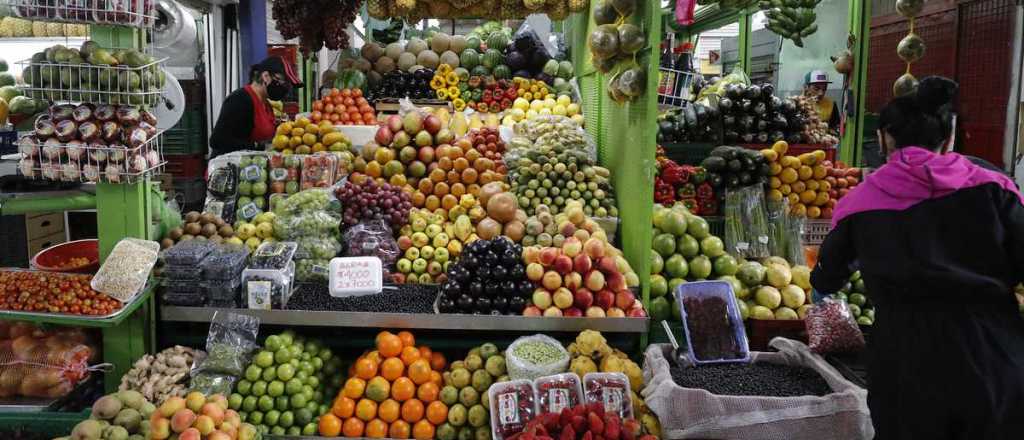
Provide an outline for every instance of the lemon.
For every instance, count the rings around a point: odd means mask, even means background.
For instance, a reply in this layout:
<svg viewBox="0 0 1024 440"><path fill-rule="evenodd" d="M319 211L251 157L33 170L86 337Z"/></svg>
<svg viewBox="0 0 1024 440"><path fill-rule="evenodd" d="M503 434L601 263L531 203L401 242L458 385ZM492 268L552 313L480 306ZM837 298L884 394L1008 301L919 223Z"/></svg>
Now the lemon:
<svg viewBox="0 0 1024 440"><path fill-rule="evenodd" d="M275 150L283 150L288 146L289 142L289 138L283 134L277 134L272 141L272 145Z"/></svg>
<svg viewBox="0 0 1024 440"><path fill-rule="evenodd" d="M819 164L820 165L815 165L812 170L813 170L813 175L814 179L823 179L825 178L827 174L827 170L824 166Z"/></svg>
<svg viewBox="0 0 1024 440"><path fill-rule="evenodd" d="M813 170L809 166L805 165L801 165L798 170L798 175L800 180L807 180L811 178L813 174Z"/></svg>
<svg viewBox="0 0 1024 440"><path fill-rule="evenodd" d="M552 110L552 114L562 116L566 116L567 114L567 110L564 106L560 104L556 104Z"/></svg>
<svg viewBox="0 0 1024 440"><path fill-rule="evenodd" d="M792 193L792 189L790 185L788 184L781 184L779 188L778 188L782 195L788 196L788 195Z"/></svg>
<svg viewBox="0 0 1024 440"><path fill-rule="evenodd" d="M783 168L781 164L778 162L771 162L769 166L770 168L770 173L772 176L776 176L780 174L781 173Z"/></svg>
<svg viewBox="0 0 1024 440"><path fill-rule="evenodd" d="M782 193L779 189L771 189L768 194L770 200L773 201L778 202L782 201L783 197L784 197Z"/></svg>
<svg viewBox="0 0 1024 440"><path fill-rule="evenodd" d="M821 209L817 206L811 206L807 208L807 210L806 214L808 218L816 219L820 217L821 213Z"/></svg>
<svg viewBox="0 0 1024 440"><path fill-rule="evenodd" d="M572 116L579 114L580 110L579 105L575 103L571 103L567 105L566 106L567 115Z"/></svg>
<svg viewBox="0 0 1024 440"><path fill-rule="evenodd" d="M815 199L817 195L815 191L809 189L800 193L800 202L804 204L808 204L812 203Z"/></svg>
<svg viewBox="0 0 1024 440"><path fill-rule="evenodd" d="M769 178L770 188L775 189L776 189L780 188L782 184L781 180L777 177L773 176Z"/></svg>
<svg viewBox="0 0 1024 440"><path fill-rule="evenodd" d="M563 106L567 106L571 103L571 99L566 95L562 95L558 97L556 101L557 103Z"/></svg>

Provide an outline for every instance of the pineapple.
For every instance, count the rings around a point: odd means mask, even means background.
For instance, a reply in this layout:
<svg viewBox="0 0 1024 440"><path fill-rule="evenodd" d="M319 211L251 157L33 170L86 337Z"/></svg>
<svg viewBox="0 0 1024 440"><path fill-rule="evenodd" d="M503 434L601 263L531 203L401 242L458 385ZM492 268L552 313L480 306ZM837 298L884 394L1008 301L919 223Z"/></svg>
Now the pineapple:
<svg viewBox="0 0 1024 440"><path fill-rule="evenodd" d="M568 0L568 7L570 11L574 13L579 12L586 12L589 8L589 0Z"/></svg>
<svg viewBox="0 0 1024 440"><path fill-rule="evenodd" d="M526 7L522 0L500 0L501 3L498 14L500 19L510 19L525 16Z"/></svg>
<svg viewBox="0 0 1024 440"><path fill-rule="evenodd" d="M566 2L563 1L557 4L553 7L548 10L548 15L552 21L559 21L563 20L567 18L570 12L570 10Z"/></svg>
<svg viewBox="0 0 1024 440"><path fill-rule="evenodd" d="M389 17L388 5L386 0L367 0L367 10L370 16L375 18L382 19Z"/></svg>
<svg viewBox="0 0 1024 440"><path fill-rule="evenodd" d="M59 23L46 23L46 32L47 36L52 37L59 37L64 36L63 25Z"/></svg>
<svg viewBox="0 0 1024 440"><path fill-rule="evenodd" d="M405 15L409 14L413 12L417 5L417 0L395 0L394 6L395 6L394 12L399 15Z"/></svg>
<svg viewBox="0 0 1024 440"><path fill-rule="evenodd" d="M523 0L523 3L526 8L532 10L537 10L541 8L545 5L545 0Z"/></svg>
<svg viewBox="0 0 1024 440"><path fill-rule="evenodd" d="M32 36L37 38L42 37L47 37L47 23L43 22L36 21L31 23L32 29Z"/></svg>

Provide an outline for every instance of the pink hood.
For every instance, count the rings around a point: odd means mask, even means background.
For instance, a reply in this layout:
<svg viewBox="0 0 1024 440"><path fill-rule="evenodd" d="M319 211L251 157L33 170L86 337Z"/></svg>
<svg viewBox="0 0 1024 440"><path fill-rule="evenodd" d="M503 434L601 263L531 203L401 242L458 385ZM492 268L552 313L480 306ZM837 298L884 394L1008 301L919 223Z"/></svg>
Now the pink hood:
<svg viewBox="0 0 1024 440"><path fill-rule="evenodd" d="M875 210L903 210L923 201L948 195L958 190L994 183L1016 195L1023 204L1024 200L1011 179L1002 174L977 166L964 157L956 153L939 154L919 147L904 147L890 154L887 163L871 174L836 205L832 220L833 227L844 218L856 213Z"/></svg>

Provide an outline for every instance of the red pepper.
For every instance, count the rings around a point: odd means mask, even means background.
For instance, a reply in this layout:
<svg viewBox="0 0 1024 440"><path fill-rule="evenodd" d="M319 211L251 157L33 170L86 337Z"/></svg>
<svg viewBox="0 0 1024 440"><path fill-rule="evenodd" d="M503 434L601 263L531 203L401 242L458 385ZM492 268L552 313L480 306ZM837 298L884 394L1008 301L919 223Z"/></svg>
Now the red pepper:
<svg viewBox="0 0 1024 440"><path fill-rule="evenodd" d="M483 96L484 100L490 100L492 96L492 91L489 89L485 90L484 89Z"/></svg>
<svg viewBox="0 0 1024 440"><path fill-rule="evenodd" d="M510 87L506 92L506 97L513 100L518 97L518 90L514 87Z"/></svg>
<svg viewBox="0 0 1024 440"><path fill-rule="evenodd" d="M699 206L698 202L694 199L690 198L685 198L681 200L681 201L689 212L698 212Z"/></svg>
<svg viewBox="0 0 1024 440"><path fill-rule="evenodd" d="M501 101L501 105L503 109L506 109L512 106L512 100L508 98L506 98Z"/></svg>
<svg viewBox="0 0 1024 440"><path fill-rule="evenodd" d="M697 190L696 195L698 199L707 200L714 200L714 192L713 188L709 182L704 182L698 186Z"/></svg>

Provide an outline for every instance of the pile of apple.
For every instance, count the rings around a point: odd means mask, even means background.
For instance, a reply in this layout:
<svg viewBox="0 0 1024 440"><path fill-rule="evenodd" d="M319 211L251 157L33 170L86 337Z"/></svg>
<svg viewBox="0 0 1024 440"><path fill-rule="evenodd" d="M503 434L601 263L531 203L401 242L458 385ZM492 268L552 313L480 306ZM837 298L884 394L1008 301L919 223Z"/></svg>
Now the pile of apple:
<svg viewBox="0 0 1024 440"><path fill-rule="evenodd" d="M396 283L423 284L444 282L450 261L456 258L462 253L463 245L476 238L470 218L464 214L457 217L454 222L424 209L412 209L409 223L401 228L397 243L403 253L396 263L397 274L392 277ZM470 195L463 195L467 205L475 202Z"/></svg>
<svg viewBox="0 0 1024 440"><path fill-rule="evenodd" d="M524 311L524 316L646 317L646 311L629 287L638 285L637 277L620 251L608 243L604 231L599 228L593 230L585 241L575 235L576 228L588 221L580 205L573 203L565 211L566 220L560 226L567 237L560 247L531 246L524 248L523 255L528 279L538 285L532 296L532 303Z"/></svg>
<svg viewBox="0 0 1024 440"><path fill-rule="evenodd" d="M223 395L215 394L208 397L198 392L191 392L184 398L175 396L170 398L157 408L149 420L149 428L144 437L148 439L161 440L173 438L180 440L254 440L260 436L255 426L242 422L238 412L228 408L228 401Z"/></svg>
<svg viewBox="0 0 1024 440"><path fill-rule="evenodd" d="M274 230L273 223L276 216L273 212L265 212L257 215L251 221L239 220L235 222L234 229L235 234L231 239L227 240L229 243L244 244L253 251L265 242L274 240Z"/></svg>

